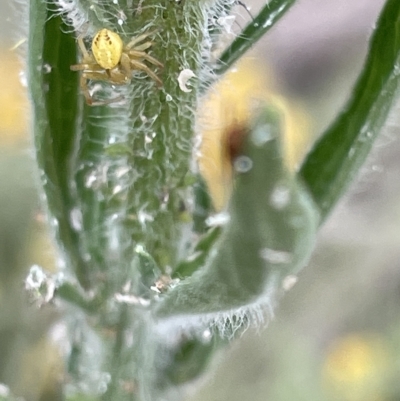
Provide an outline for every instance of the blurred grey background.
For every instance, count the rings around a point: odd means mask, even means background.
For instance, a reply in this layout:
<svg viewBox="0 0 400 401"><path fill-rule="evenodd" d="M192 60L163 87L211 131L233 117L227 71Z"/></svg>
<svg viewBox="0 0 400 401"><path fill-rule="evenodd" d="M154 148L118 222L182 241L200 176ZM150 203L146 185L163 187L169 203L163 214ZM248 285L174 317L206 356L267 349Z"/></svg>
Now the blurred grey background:
<svg viewBox="0 0 400 401"><path fill-rule="evenodd" d="M267 328L258 332L250 330L221 353L213 364L207 377L188 389L187 401L259 401L329 400L354 401L392 401L400 399L400 387L397 379L400 373L400 182L399 107L393 111L382 135L362 172L321 230L312 260L299 276L297 284L282 300ZM39 218L27 127L27 105L18 78L21 68L9 48L24 35L18 27L27 25L13 11L9 1L0 3L0 114L0 306L0 382L8 382L15 390L29 399L56 399L52 376L49 372L55 364L51 346L44 340L45 322L51 321L51 313L36 315L21 296L24 274L33 263L51 267L51 248L46 239L45 228ZM363 64L370 34L384 2L380 0L300 0L250 53L255 62L273 69L275 90L302 106L312 123L311 132L304 133L310 140L326 127L344 103ZM254 14L264 2L244 0ZM243 10L236 20L244 27L249 18ZM41 355L41 366L37 365L37 355Z"/></svg>

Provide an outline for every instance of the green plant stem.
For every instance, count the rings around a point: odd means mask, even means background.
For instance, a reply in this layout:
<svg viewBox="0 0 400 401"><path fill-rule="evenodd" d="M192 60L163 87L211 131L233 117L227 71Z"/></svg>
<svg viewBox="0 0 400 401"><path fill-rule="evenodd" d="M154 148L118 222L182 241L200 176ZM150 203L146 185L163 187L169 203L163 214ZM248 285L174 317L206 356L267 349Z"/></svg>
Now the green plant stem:
<svg viewBox="0 0 400 401"><path fill-rule="evenodd" d="M138 14L135 9L124 14L133 16L126 20L123 27L112 27L119 30L124 42L139 34L138 27L148 27L144 32L153 32L150 38L153 43L150 50L152 56L164 63L164 68L156 70L163 83L163 87L158 89L154 82L144 74L138 77L135 72L131 86L116 88L121 92L102 95L113 98L120 94L127 100L117 104L92 107L83 104L77 116L80 135L76 150L72 155L75 209L82 211L82 228L80 235L81 251L88 256L87 267L93 276L101 277L107 294L111 295L129 280L140 287L140 278L132 269L132 262L135 258L135 246L140 245L152 256L161 269L176 262L176 254L184 223L181 219L182 207L186 208L189 195L187 177L190 173L191 144L194 124L194 106L197 95L197 79L193 78L190 92L183 92L179 85L178 77L182 69L190 69L197 75L200 68L200 50L205 22L200 5L195 2L167 2L162 8L157 0L146 1L146 7ZM104 90L110 90L110 86L104 85Z"/></svg>
<svg viewBox="0 0 400 401"><path fill-rule="evenodd" d="M101 306L101 300L96 298L97 299L89 299L84 295L81 292L76 285L67 282L63 282L56 290L54 295L61 299L75 306L89 314L93 314L98 313L99 309Z"/></svg>

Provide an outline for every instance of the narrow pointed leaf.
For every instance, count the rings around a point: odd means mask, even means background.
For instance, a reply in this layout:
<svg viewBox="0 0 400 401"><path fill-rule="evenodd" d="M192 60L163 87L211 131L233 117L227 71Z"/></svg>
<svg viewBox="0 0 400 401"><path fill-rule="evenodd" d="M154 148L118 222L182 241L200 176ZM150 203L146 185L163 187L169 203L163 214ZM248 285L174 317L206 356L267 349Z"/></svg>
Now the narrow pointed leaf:
<svg viewBox="0 0 400 401"><path fill-rule="evenodd" d="M322 221L324 220L346 189L367 157L375 140L382 129L394 100L398 97L400 81L400 2L396 0L388 0L380 16L371 40L368 57L364 68L356 84L351 97L344 110L316 143L304 162L299 173L304 180L321 212Z"/></svg>

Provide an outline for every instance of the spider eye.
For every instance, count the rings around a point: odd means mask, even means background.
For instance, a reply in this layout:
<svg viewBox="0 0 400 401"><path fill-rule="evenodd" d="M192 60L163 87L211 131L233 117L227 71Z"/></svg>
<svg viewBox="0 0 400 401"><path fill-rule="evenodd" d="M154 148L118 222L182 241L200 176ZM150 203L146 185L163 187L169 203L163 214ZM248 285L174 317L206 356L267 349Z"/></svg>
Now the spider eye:
<svg viewBox="0 0 400 401"><path fill-rule="evenodd" d="M117 66L120 61L123 50L123 42L120 36L116 33L107 29L101 29L94 37L92 43L92 52L94 57L96 61L102 68L107 69L111 69Z"/></svg>

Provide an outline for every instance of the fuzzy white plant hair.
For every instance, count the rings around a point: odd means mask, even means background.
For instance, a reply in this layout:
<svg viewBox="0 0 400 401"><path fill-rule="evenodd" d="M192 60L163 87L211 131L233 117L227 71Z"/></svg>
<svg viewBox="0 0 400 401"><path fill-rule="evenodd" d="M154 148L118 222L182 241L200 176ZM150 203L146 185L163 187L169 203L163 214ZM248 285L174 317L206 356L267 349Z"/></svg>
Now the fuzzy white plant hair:
<svg viewBox="0 0 400 401"><path fill-rule="evenodd" d="M88 10L83 9L80 2L73 0L56 0L55 4L57 8L57 13L62 16L66 25L71 27L71 30L76 32L79 34L83 33L85 25L89 19Z"/></svg>
<svg viewBox="0 0 400 401"><path fill-rule="evenodd" d="M107 0L85 0L85 2L77 0L55 0L51 3L56 5L57 10L56 12L63 17L64 21L71 29L79 34L93 35L97 30L105 27L109 29L121 30L124 31L124 22L128 15L137 11L132 7L128 7L129 10L125 9L119 5L118 1L111 2ZM203 7L209 19L216 15L224 14L229 7L236 3L236 0L203 0ZM150 6L146 6L141 2L138 3L143 7L149 7L163 9L162 3L161 5L154 4ZM96 20L103 26L89 25L87 22ZM106 5L111 8L111 11L104 12L103 7ZM150 20L148 25L142 28L147 30L152 28ZM186 0L189 6L193 0ZM134 33L130 32L124 32L128 35ZM50 2L51 0L43 0Z"/></svg>
<svg viewBox="0 0 400 401"><path fill-rule="evenodd" d="M173 341L175 333L185 333L185 335L201 338L205 336L209 332L214 333L223 338L230 340L235 337L238 333L243 334L248 328L257 328L266 327L268 323L274 316L274 310L279 296L281 292L281 283L280 275L276 274L270 278L263 294L251 303L235 308L223 311L204 313L198 313L170 316L156 321L156 329L161 337Z"/></svg>

